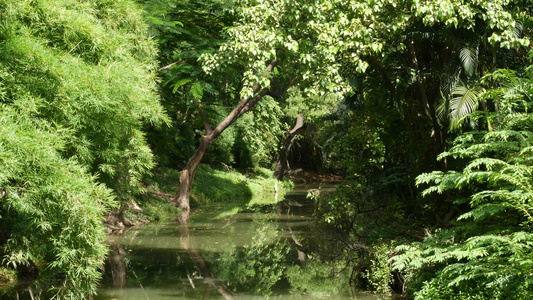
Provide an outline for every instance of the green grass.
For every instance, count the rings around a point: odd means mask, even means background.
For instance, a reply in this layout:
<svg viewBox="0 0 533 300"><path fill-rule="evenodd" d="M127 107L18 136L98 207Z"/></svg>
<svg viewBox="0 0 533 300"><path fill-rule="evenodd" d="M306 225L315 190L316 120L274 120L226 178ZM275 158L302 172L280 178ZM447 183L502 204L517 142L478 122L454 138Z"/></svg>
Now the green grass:
<svg viewBox="0 0 533 300"><path fill-rule="evenodd" d="M291 190L293 186L291 182L286 181L282 182L278 181L273 178L273 172L264 168L257 168L245 175L235 170L217 169L211 167L207 165L200 165L197 171L193 184L191 196L191 204L193 211L195 207L216 205L221 217L231 215L243 210L247 210L266 205L270 205L282 200L287 192ZM175 194L179 186L179 170L164 168L160 168L154 171L153 183L149 190L148 196L142 202L142 207L155 207L160 206L159 213L164 215L166 203L160 203L160 200L149 199L156 195L161 195L169 197ZM278 195L276 201L275 192L275 188L276 182L278 187ZM170 214L174 211L168 211Z"/></svg>

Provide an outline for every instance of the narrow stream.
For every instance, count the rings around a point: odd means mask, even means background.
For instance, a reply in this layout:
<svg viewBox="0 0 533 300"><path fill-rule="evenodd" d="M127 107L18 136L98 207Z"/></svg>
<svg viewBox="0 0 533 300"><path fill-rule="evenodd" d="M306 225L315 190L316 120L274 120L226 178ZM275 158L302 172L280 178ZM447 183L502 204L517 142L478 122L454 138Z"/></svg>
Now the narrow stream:
<svg viewBox="0 0 533 300"><path fill-rule="evenodd" d="M105 268L101 287L95 300L128 299L258 299L270 298L289 299L391 299L354 291L348 286L349 269L344 267L343 262L336 262L332 259L335 254L335 249L327 249L331 246L326 233L318 228L313 221L313 205L305 196L310 186L299 185L283 202L273 207L243 212L224 217L224 207L213 205L194 210L190 225L179 225L174 222L160 222L129 231L122 235L110 237L111 253Z"/></svg>

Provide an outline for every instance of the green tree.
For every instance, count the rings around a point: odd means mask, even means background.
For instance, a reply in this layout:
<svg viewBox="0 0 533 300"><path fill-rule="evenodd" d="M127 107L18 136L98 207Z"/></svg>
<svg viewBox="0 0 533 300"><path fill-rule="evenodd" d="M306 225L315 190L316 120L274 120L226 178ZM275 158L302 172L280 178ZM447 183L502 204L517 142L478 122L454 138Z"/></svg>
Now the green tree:
<svg viewBox="0 0 533 300"><path fill-rule="evenodd" d="M398 218L424 223L448 223L456 212L453 204L444 196L436 196L423 199L419 197L414 178L421 173L448 168L447 159L436 161L436 157L448 147L449 137L453 138L458 132L448 132L449 123L459 124L465 114L478 108L481 89L477 80L495 67L518 68L527 57L526 51L529 44L527 24L528 8L519 2L491 1L491 7L483 2L449 1L376 1L368 2L346 1L341 15L330 28L344 28L343 39L337 42L340 72L351 84L352 92L331 116L321 124L319 140L329 164L338 168L354 180L334 199L325 200L326 217L333 223L333 217L345 226L362 216L361 211L375 212L390 209L394 217L381 223L387 227ZM331 29L326 32L335 38L335 30ZM429 203L432 210L419 209ZM460 82L470 87L461 86Z"/></svg>
<svg viewBox="0 0 533 300"><path fill-rule="evenodd" d="M229 75L236 80L237 85L230 85L235 93L233 99L240 99L224 119L214 127L207 118L203 118L205 132L196 151L189 160L180 177L180 187L174 202L185 211L189 211L189 194L196 169L210 145L219 137L221 133L266 96L281 97L291 85L301 89L306 96L320 96L325 93L346 92L351 89L340 73L344 65L358 73L372 72L380 77L379 81L383 87L380 98L387 97L397 103L400 110L409 109L406 113L419 139L432 141L424 153L425 161L430 161L445 148L446 137L436 118L435 102L440 96L439 84L433 84L431 89L426 88L427 82L433 82L442 74L434 70L429 61L422 58L435 53L442 55L453 55L455 49L449 50L440 43L433 43L433 47L426 48L424 42L429 39L436 39L439 33L453 34L473 31L477 25L487 28L487 39L493 46L506 47L528 46L528 40L516 35L517 24L514 17L519 13L520 5L509 5L504 1L496 1L490 6L484 6L483 0L473 3L462 1L453 3L446 1L401 2L379 1L370 2L358 1L304 1L292 2L280 0L276 2L258 3L251 1L238 1L234 3L235 24L226 30L227 40L216 53L204 53L201 57L204 70L209 76L224 78ZM205 94L200 93L200 83L191 83L192 96L199 102ZM389 78L409 78L413 79L396 82Z"/></svg>
<svg viewBox="0 0 533 300"><path fill-rule="evenodd" d="M162 79L160 87L163 104L172 117L172 125L150 129L148 137L161 166L175 168L182 165L195 151L198 134L204 127L204 118L219 120L226 110L226 103L233 93L234 82L239 80L230 74L220 77L205 76L198 59L203 53L216 51L224 39L224 28L231 25L232 20L231 6L220 0L200 1L149 0L144 2L145 18L149 24L151 33L158 44L160 65L158 72ZM234 133L230 135L217 143L212 156L216 156L216 160L229 164L233 162L230 149L235 141ZM218 89L225 86L230 88Z"/></svg>
<svg viewBox="0 0 533 300"><path fill-rule="evenodd" d="M531 8L522 2L488 1L374 1L368 2L346 1L345 9L341 10L351 26L339 43L344 49L339 51L338 57L341 64L341 74L350 81L353 94L348 96L329 121L322 124L320 140L330 164L341 168L350 178L336 194L318 200L324 219L351 236L350 239L360 243L380 243L384 239L403 237L416 239L423 228L447 227L466 208L453 202L453 193L434 194L420 198L415 179L419 174L436 170L445 170L457 167L458 162L446 157L437 162L436 157L448 149L450 142L460 131L449 131L450 122L463 131L474 130L486 125L485 121L466 123L464 116L477 109L489 111L495 107L491 100L480 97L483 86L478 79L496 68L521 69L528 56L530 31L527 25ZM478 101L465 105L465 99ZM333 35L334 29L331 25L327 32ZM459 105L453 106L453 97ZM439 120L439 111L445 116ZM364 74L361 69L358 59L362 63ZM458 93L462 83L463 93Z"/></svg>
<svg viewBox="0 0 533 300"><path fill-rule="evenodd" d="M309 20L297 3L281 1L277 3L253 3L244 1L234 3L237 15L237 23L227 30L228 42L222 45L217 53L202 55L204 70L208 75L222 77L230 70L229 74L234 74L234 70L238 70L237 83L233 88L238 91L233 99L239 97L239 101L232 100L235 106L224 119L213 129L209 121L205 122L205 133L202 137L198 148L181 173L179 190L176 196L175 203L185 211L189 211L189 193L196 170L207 149L220 135L225 130L266 96L277 98L283 96L289 86L297 84L309 94L319 94L344 90L348 87L338 74L333 54L325 42L317 45L310 40L306 28ZM309 9L319 9L312 3L305 3ZM317 82L317 78L323 78L322 82Z"/></svg>

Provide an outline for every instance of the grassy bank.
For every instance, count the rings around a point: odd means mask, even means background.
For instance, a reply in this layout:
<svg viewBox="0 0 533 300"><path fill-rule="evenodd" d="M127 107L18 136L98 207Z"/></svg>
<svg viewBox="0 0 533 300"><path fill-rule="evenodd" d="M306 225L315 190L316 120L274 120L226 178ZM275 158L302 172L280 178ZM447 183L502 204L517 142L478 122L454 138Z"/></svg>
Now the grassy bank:
<svg viewBox="0 0 533 300"><path fill-rule="evenodd" d="M214 169L206 165L202 165L199 169L194 182L192 192L192 200L199 204L220 203L231 203L240 204L244 208L251 208L255 206L274 204L279 200L282 200L286 192L292 189L292 184L288 182L280 182L273 178L273 172L264 168L255 169L245 174L239 172L234 170L224 170ZM279 191L276 197L276 189Z"/></svg>
<svg viewBox="0 0 533 300"><path fill-rule="evenodd" d="M193 185L191 196L191 204L193 211L196 207L217 205L221 217L233 214L243 210L247 210L266 205L274 204L278 201L283 200L285 194L292 189L293 185L288 181L278 181L273 178L273 172L264 168L251 170L244 174L236 170L216 169L206 165L201 165L198 169ZM138 199L139 205L145 210L144 214L152 221L157 219L174 218L179 214L179 209L168 203L179 187L179 170L164 168L154 169L154 175L148 187L147 193ZM136 214L142 214L129 210L128 217L134 219ZM278 191L276 196L276 186Z"/></svg>

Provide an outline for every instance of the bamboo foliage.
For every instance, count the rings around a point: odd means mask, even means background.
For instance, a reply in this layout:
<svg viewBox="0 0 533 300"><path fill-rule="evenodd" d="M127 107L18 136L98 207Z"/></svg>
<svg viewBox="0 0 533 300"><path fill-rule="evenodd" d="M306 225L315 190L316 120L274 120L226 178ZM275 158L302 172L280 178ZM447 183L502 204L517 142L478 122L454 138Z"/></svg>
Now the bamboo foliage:
<svg viewBox="0 0 533 300"><path fill-rule="evenodd" d="M7 25L0 31L2 43L0 50L4 54L0 60L3 69L12 74L12 79L5 82L6 88L11 90L20 89L43 101L37 109L37 115L74 131L72 139L65 149L65 155L74 157L88 166L93 173L100 173L100 179L127 199L129 193L138 192L140 187L138 183L141 176L149 171L152 165L152 156L147 146L141 128L146 123L159 123L166 118L155 94L155 76L149 71L155 69L155 47L142 33L148 31L141 19L140 12L128 1L108 1L84 2L65 0L35 2L29 1L7 1L2 17ZM14 93L9 102L18 94Z"/></svg>
<svg viewBox="0 0 533 300"><path fill-rule="evenodd" d="M146 35L147 27L142 20L141 12L131 0L112 0L85 1L67 0L24 1L2 0L0 4L0 228L2 238L0 248L5 264L15 267L34 264L39 267L39 283L60 277L64 279L51 296L59 298L83 298L95 293L103 258L107 251L102 221L104 212L115 204L114 199L127 199L142 191L141 179L151 171L153 156L145 140L143 126L149 124L160 124L167 119L156 95L156 80L154 74L156 53L154 44Z"/></svg>
<svg viewBox="0 0 533 300"><path fill-rule="evenodd" d="M61 152L66 147L68 130L58 131L50 123L34 118L29 109L13 108L3 106L0 110L0 160L2 164L0 171L0 212L3 231L8 230L10 237L2 249L4 261L8 265L16 268L20 265L43 264L47 267L40 271L39 283L46 283L60 275L66 275L61 287L55 291L58 297L82 298L87 294L95 293L96 285L100 276L101 258L107 254L106 239L102 222L102 213L114 204L112 191L103 185L96 182L95 177L90 175L87 170L75 161L62 157Z"/></svg>

